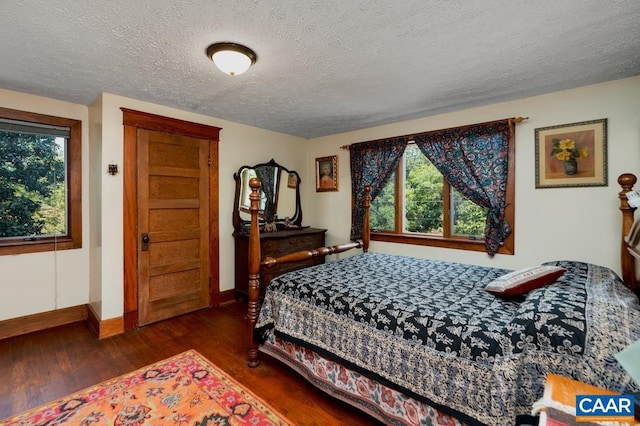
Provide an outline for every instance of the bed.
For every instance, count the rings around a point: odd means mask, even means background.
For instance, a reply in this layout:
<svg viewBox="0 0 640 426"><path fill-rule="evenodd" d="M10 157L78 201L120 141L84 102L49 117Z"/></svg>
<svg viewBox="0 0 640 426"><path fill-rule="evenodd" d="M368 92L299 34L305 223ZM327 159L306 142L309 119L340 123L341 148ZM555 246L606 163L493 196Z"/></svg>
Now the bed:
<svg viewBox="0 0 640 426"><path fill-rule="evenodd" d="M533 403L541 397L546 373L554 373L619 392L638 392L638 387L612 356L640 338L640 311L634 259L622 237L621 249L622 279L608 268L578 261L558 260L544 265L564 271L553 283L514 298L499 297L484 290L488 284L513 271L502 269L368 252L368 197L366 203L363 241L304 251L277 258L260 259L257 206L259 180L251 181L252 216L249 246L248 365L255 368L259 363L259 351L271 355L293 368L322 390L364 411L386 424L465 424L512 425L517 415L530 413ZM259 299L259 270L284 262L293 262L359 248L364 252L343 259L283 274L270 282L262 303ZM629 206L624 194L632 190L636 177L628 173L618 179L622 189L619 196L623 219L622 236L629 234L635 209Z"/></svg>

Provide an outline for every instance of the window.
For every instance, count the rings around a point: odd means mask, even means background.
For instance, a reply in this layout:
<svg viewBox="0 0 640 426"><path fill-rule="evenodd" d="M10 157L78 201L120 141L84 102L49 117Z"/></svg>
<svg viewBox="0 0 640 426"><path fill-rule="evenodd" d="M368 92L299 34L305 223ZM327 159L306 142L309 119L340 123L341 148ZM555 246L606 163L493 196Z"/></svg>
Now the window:
<svg viewBox="0 0 640 426"><path fill-rule="evenodd" d="M483 238L486 219L486 210L467 199L452 187L415 144L409 143L405 150L400 164L378 196L372 202L370 212L371 240L462 249L476 251L486 251ZM515 171L512 160L509 164L509 180L507 192L507 221L511 224L512 232L497 253L512 254L514 237L513 224L514 199L512 178ZM511 141L509 151L513 151Z"/></svg>
<svg viewBox="0 0 640 426"><path fill-rule="evenodd" d="M80 248L82 244L81 191L81 122L77 120L0 108L0 254L15 254Z"/></svg>
<svg viewBox="0 0 640 426"><path fill-rule="evenodd" d="M400 165L402 180L400 184L399 201L395 197L396 191L395 172L392 176L392 181L387 184L372 204L371 226L373 230L395 232L395 204L403 207L400 209L402 220L398 222L403 233L466 238L476 240L482 238L486 219L486 210L470 201L450 186L437 169L420 151L415 144L409 144L405 150L403 160ZM444 214L448 210L448 215ZM449 208L444 207L448 204Z"/></svg>

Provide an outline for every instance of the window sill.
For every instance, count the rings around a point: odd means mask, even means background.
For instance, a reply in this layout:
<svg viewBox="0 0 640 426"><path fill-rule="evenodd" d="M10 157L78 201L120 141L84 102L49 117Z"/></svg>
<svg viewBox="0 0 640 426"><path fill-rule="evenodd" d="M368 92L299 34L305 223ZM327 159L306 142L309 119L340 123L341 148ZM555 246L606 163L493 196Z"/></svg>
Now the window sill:
<svg viewBox="0 0 640 426"><path fill-rule="evenodd" d="M473 240L461 238L450 238L428 235L400 234L389 232L379 231L373 232L372 230L370 240L377 241L436 247L482 252L486 251L485 245L483 240ZM514 255L513 247L509 248L508 239L505 244L499 248L498 253L501 254Z"/></svg>
<svg viewBox="0 0 640 426"><path fill-rule="evenodd" d="M45 252L59 250L64 250L81 248L83 244L73 241L70 237L64 236L66 237L58 237L54 242L54 238L43 238L30 241L25 241L22 239L18 239L11 241L5 241L0 244L0 255L10 255L30 253Z"/></svg>

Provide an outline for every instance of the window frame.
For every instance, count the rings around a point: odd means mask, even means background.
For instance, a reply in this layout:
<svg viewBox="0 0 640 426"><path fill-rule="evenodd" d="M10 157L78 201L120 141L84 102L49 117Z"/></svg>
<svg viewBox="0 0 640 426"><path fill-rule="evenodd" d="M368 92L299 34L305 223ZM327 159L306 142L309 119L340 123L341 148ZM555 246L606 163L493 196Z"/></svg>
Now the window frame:
<svg viewBox="0 0 640 426"><path fill-rule="evenodd" d="M70 132L65 152L66 158L67 192L67 234L54 236L38 237L34 240L27 240L23 237L17 238L5 238L0 241L0 255L10 255L82 248L82 124L81 120L73 119L4 108L0 107L0 117L8 119L69 128Z"/></svg>
<svg viewBox="0 0 640 426"><path fill-rule="evenodd" d="M404 197L400 195L404 192L403 183L404 155L395 171L395 230L371 231L370 240L376 241L454 249L482 252L486 251L484 239L472 239L462 236L444 236L424 234L404 233L403 229ZM498 254L515 255L515 137L515 132L511 132L508 143L508 167L505 217L510 226L512 231L498 250ZM451 188L449 183L443 176L443 225L445 229L450 229L450 216Z"/></svg>

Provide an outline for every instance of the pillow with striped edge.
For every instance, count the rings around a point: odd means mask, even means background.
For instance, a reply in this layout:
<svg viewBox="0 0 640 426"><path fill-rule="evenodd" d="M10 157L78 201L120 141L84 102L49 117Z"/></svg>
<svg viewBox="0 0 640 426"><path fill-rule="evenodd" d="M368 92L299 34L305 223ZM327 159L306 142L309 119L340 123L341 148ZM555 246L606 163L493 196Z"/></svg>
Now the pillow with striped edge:
<svg viewBox="0 0 640 426"><path fill-rule="evenodd" d="M553 283L566 272L566 269L556 266L545 265L541 266L528 267L505 274L491 282L484 288L486 291L501 297L510 298L524 295L530 291Z"/></svg>

